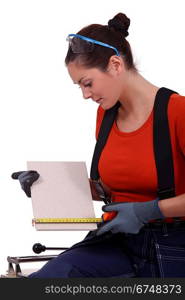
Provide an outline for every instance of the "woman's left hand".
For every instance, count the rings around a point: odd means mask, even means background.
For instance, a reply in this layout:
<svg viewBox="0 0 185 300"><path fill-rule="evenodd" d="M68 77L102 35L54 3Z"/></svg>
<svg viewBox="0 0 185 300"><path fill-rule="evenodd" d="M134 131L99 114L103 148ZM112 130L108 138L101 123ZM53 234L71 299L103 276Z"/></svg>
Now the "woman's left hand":
<svg viewBox="0 0 185 300"><path fill-rule="evenodd" d="M102 210L105 212L116 211L117 213L116 217L112 220L104 223L99 228L97 231L97 235L100 235L110 230L113 233L123 232L126 233L131 233L135 234L139 232L142 227L150 220L155 219L164 218L164 217L158 206L158 199L153 200L145 202L134 202L130 203L126 202L117 202L102 206Z"/></svg>

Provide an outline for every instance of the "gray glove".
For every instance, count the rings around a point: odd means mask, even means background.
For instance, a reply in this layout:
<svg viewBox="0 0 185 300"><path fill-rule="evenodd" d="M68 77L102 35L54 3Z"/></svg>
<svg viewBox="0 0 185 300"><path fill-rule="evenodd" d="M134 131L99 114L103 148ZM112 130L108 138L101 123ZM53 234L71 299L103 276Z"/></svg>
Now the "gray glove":
<svg viewBox="0 0 185 300"><path fill-rule="evenodd" d="M34 182L38 179L40 175L39 174L37 171L31 170L29 171L24 171L16 172L12 173L11 177L14 179L18 179L20 183L21 187L24 191L28 197L31 197L31 187L33 183Z"/></svg>
<svg viewBox="0 0 185 300"><path fill-rule="evenodd" d="M117 216L113 218L113 220L106 222L102 225L101 225L97 231L97 235L100 235L110 230L113 233L123 232L126 233L130 233L137 234L141 228L150 220L155 219L164 218L164 216L160 210L158 204L158 199L154 200L145 202L136 202L130 203L126 202L117 202L102 206L102 210L106 212L115 211L117 212Z"/></svg>

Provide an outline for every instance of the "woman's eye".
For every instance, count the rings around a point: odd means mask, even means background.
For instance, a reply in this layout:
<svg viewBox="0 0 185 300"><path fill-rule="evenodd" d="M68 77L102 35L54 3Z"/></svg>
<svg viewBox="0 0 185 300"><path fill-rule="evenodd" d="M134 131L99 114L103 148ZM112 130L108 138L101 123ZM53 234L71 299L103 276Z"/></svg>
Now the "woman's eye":
<svg viewBox="0 0 185 300"><path fill-rule="evenodd" d="M92 83L86 83L88 84L83 84L84 89L85 88L90 87L92 87ZM77 86L80 88L82 88L82 85Z"/></svg>
<svg viewBox="0 0 185 300"><path fill-rule="evenodd" d="M86 84L84 84L84 87L91 87L93 85L90 83Z"/></svg>

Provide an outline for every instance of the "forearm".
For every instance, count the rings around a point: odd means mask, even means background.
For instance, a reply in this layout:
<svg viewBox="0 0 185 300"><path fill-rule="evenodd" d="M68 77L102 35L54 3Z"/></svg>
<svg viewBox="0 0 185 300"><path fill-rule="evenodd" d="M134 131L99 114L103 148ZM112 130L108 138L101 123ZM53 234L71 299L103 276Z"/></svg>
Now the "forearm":
<svg viewBox="0 0 185 300"><path fill-rule="evenodd" d="M173 198L170 198L162 200L159 201L158 204L161 211L165 217L180 217L185 216L185 194L182 194Z"/></svg>

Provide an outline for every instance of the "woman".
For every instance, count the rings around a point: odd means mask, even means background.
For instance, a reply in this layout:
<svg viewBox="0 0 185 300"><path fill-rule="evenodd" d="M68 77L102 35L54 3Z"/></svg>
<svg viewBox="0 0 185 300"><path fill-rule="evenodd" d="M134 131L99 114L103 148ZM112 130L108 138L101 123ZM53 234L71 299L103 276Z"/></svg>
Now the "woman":
<svg viewBox="0 0 185 300"><path fill-rule="evenodd" d="M110 191L112 203L108 204L103 207L104 212L114 212L110 216L110 220L101 224L98 230L89 233L85 239L46 264L41 270L30 275L29 277L164 277L185 277L185 187L183 180L185 173L185 126L184 122L185 110L185 98L175 93L171 93L168 109L168 116L174 164L176 194L160 201L157 192L157 177L153 146L153 112L154 104L160 89L141 76L134 64L131 49L127 39L130 22L126 15L119 13L104 26L95 24L85 27L76 34L68 35L69 47L65 62L72 81L80 86L84 99L90 98L98 104L96 138L98 135L105 112L112 108L119 102L116 118L110 131L108 139L101 154L98 165L101 185ZM25 192L30 196L30 185L38 178L38 174L29 172L22 172L17 176ZM177 222L174 217L179 217ZM93 187L93 180L90 185Z"/></svg>

